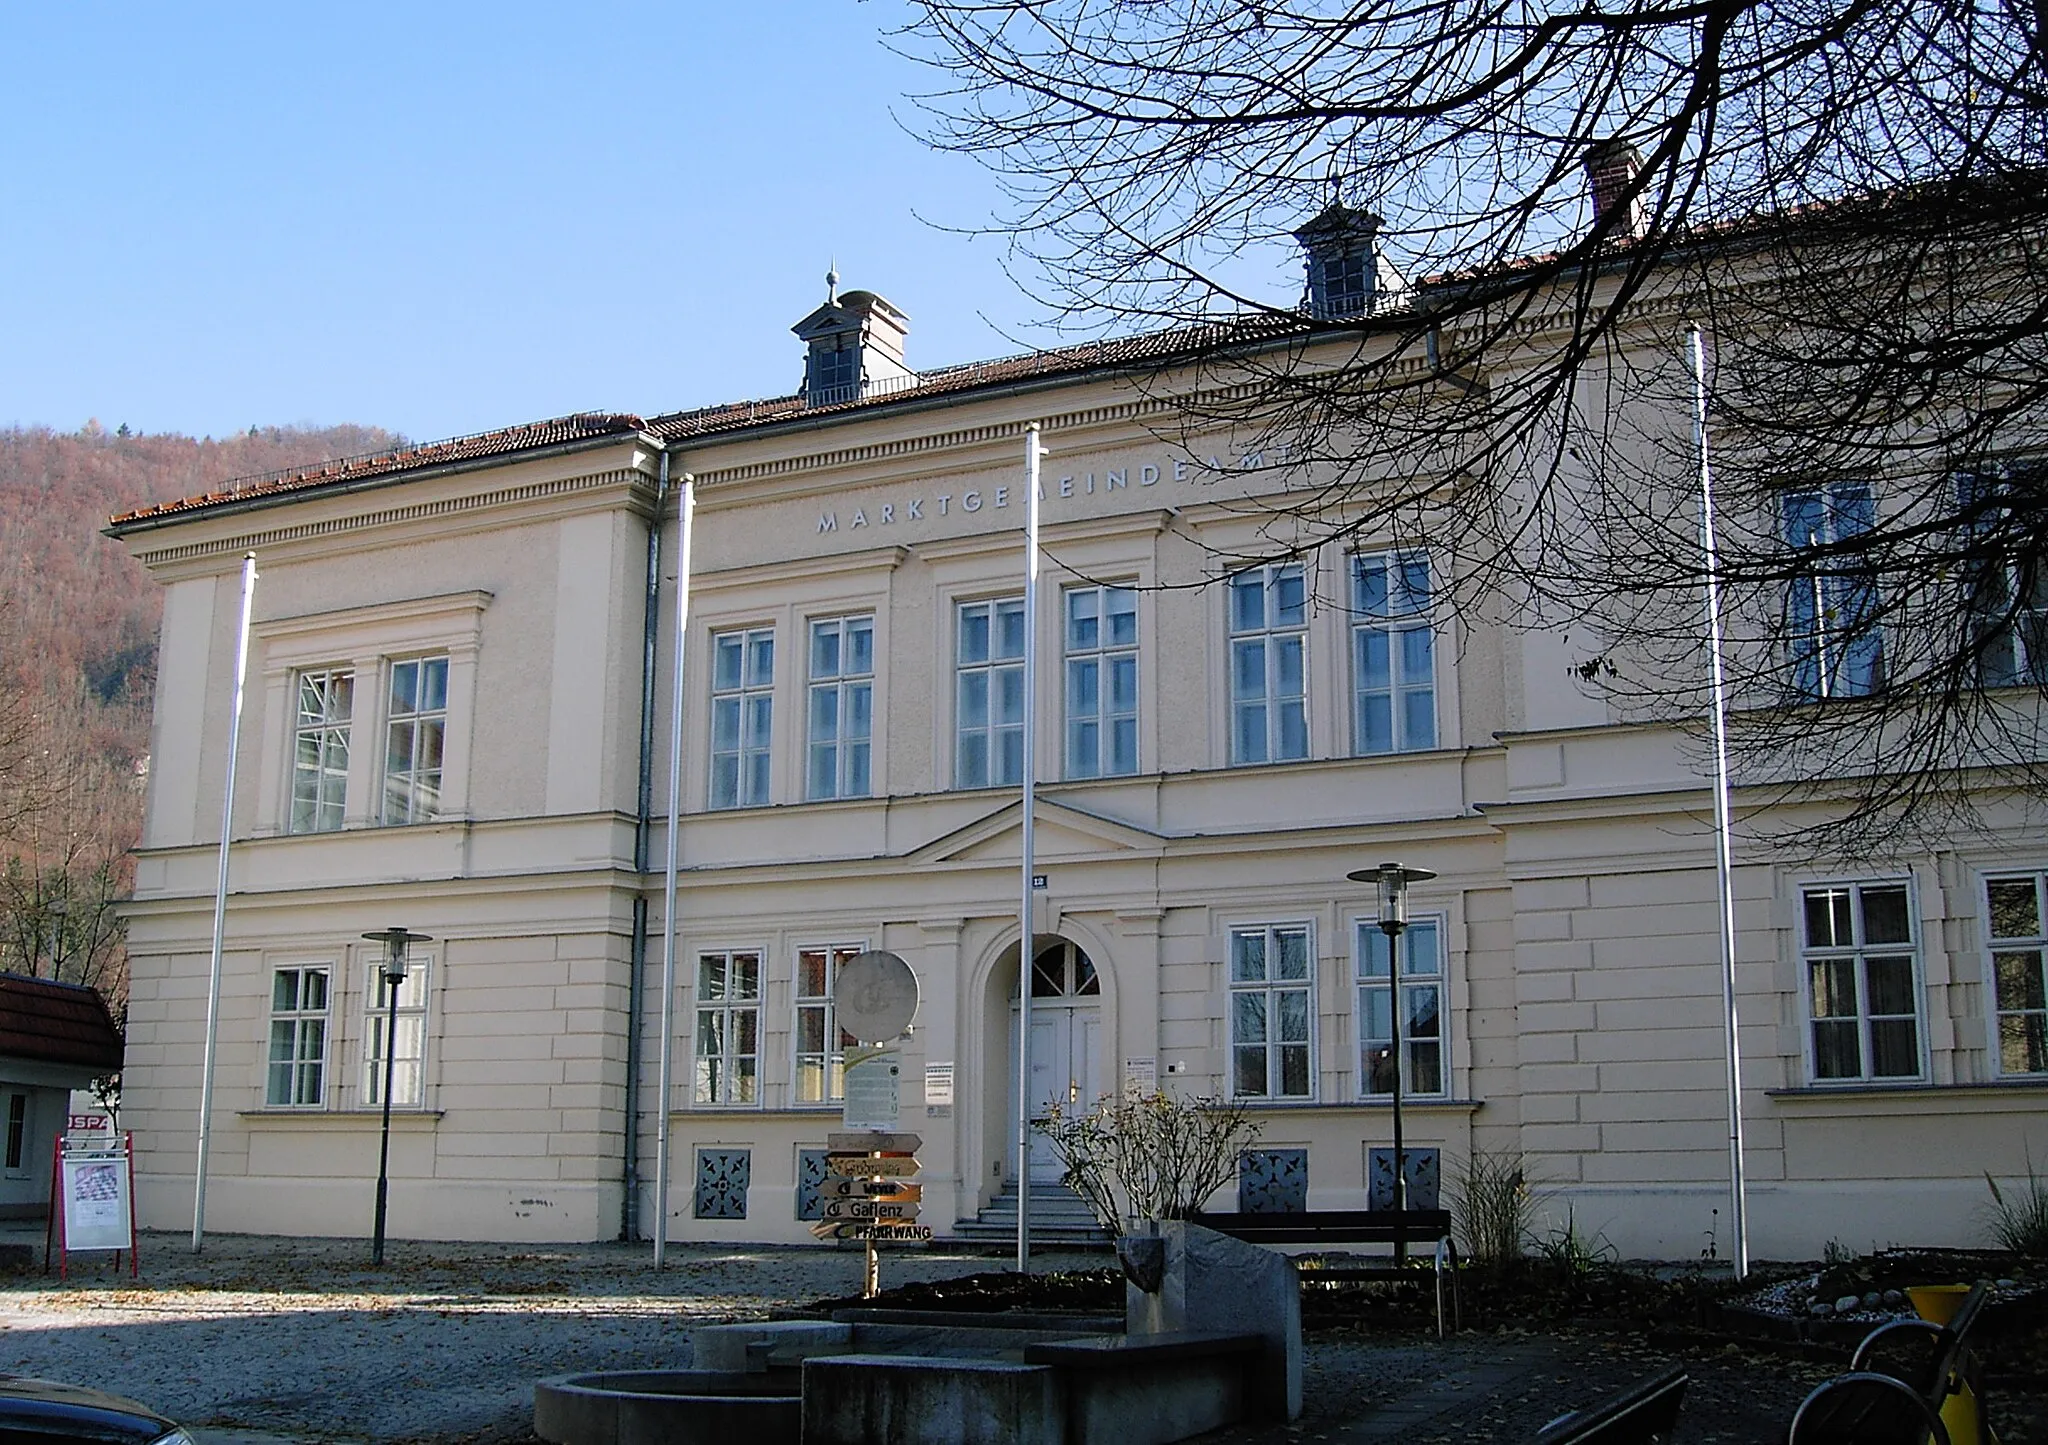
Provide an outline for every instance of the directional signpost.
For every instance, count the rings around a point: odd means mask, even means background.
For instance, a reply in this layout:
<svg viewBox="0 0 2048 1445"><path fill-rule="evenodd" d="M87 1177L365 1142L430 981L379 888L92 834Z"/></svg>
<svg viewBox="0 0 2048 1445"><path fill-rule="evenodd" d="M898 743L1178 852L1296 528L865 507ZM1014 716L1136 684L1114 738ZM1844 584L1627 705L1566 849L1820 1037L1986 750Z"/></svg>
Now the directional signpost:
<svg viewBox="0 0 2048 1445"><path fill-rule="evenodd" d="M878 1243L930 1241L933 1229L918 1222L922 1186L910 1181L918 1172L919 1135L895 1132L899 1121L899 1053L895 1045L910 1028L918 1003L918 988L912 970L898 954L871 950L848 961L835 981L833 995L838 1026L861 1047L846 1050L843 1128L827 1136L826 1177L819 1190L821 1217L811 1230L820 1240L853 1240L865 1244L864 1299L880 1293Z"/></svg>

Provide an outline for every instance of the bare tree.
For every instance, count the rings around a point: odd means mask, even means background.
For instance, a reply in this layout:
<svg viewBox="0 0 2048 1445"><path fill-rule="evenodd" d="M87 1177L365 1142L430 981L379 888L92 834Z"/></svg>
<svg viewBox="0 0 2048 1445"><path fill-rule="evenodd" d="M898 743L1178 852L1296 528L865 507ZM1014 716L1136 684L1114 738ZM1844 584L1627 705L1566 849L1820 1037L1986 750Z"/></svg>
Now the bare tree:
<svg viewBox="0 0 2048 1445"><path fill-rule="evenodd" d="M2048 446L2048 6L1930 0L1831 0L1790 8L1733 0L1503 6L1476 0L1349 4L1252 0L921 0L899 43L948 77L922 104L932 140L983 159L1007 186L1013 269L1061 326L1180 328L1190 372L1172 380L1188 433L1228 432L1273 479L1276 552L1361 533L1426 544L1467 610L1571 634L1580 681L1629 717L1698 719L1704 710L1699 601L1702 585L1689 328L1706 337L1722 590L1730 617L1739 758L1747 782L1832 802L1815 840L1849 850L1971 824L1988 768L2005 787L2048 796L2039 704L2048 675L2048 470L2033 458ZM1320 225L1367 239L1375 274L1340 303L1275 282Z"/></svg>

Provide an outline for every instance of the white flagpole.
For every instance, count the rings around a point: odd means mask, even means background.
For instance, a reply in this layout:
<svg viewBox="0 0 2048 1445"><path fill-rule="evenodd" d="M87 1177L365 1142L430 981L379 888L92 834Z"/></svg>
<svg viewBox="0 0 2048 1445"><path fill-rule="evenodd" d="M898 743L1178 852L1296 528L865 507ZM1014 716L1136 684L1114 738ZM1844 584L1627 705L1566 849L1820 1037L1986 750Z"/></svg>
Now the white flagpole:
<svg viewBox="0 0 2048 1445"><path fill-rule="evenodd" d="M1019 945L1018 1126L1016 1271L1023 1273L1029 1269L1030 1155L1032 1107L1031 1092L1031 993L1034 938L1032 911L1034 883L1035 745L1036 717L1040 486L1040 428L1035 422L1027 428L1025 470L1026 509L1021 787Z"/></svg>
<svg viewBox="0 0 2048 1445"><path fill-rule="evenodd" d="M1720 959L1723 991L1731 1199L1731 1258L1738 1280L1748 1273L1748 1245L1739 1041L1735 980L1736 935L1732 886L1732 836L1722 629L1718 583L1718 558L1707 428L1707 399L1702 332L1695 323L1688 331L1695 386L1695 437L1697 443L1713 719L1717 879L1719 894Z"/></svg>
<svg viewBox="0 0 2048 1445"><path fill-rule="evenodd" d="M242 571L242 597L221 826L210 963L197 1142L192 1247L195 1254L202 1249L205 1199L209 1161L212 1106L224 940L225 910L229 878L230 846L239 740L244 699L254 588L257 577L255 553L246 553Z"/></svg>
<svg viewBox="0 0 2048 1445"><path fill-rule="evenodd" d="M654 1265L658 1271L664 1264L668 1231L676 973L677 890L686 650L691 579L694 496L694 477L684 472L678 490L678 550L667 807L668 817L664 896L663 973L657 1104L657 1139Z"/></svg>

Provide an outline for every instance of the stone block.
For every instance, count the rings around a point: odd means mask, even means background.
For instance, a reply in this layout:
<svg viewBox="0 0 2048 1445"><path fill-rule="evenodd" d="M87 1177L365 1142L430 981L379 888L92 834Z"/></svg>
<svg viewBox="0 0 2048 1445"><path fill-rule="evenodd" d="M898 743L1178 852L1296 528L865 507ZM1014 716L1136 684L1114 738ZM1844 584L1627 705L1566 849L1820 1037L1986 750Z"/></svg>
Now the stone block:
<svg viewBox="0 0 2048 1445"><path fill-rule="evenodd" d="M852 1342L853 1328L850 1324L820 1321L791 1320L731 1324L699 1328L691 1332L693 1368L702 1371L740 1372L765 1369L768 1352L797 1352L844 1347Z"/></svg>
<svg viewBox="0 0 2048 1445"><path fill-rule="evenodd" d="M853 1354L807 1359L802 1368L802 1439L806 1445L863 1445L883 1441L901 1445L1067 1445L1065 1398L1058 1374L1052 1367L1003 1361L898 1355Z"/></svg>
<svg viewBox="0 0 2048 1445"><path fill-rule="evenodd" d="M1155 1225L1166 1246L1160 1290L1150 1293L1126 1283L1126 1333L1132 1336L1188 1332L1257 1334L1265 1341L1264 1349L1253 1372L1250 1407L1263 1418L1292 1420L1301 1413L1303 1356L1299 1281L1296 1267L1287 1256L1183 1221L1165 1221Z"/></svg>

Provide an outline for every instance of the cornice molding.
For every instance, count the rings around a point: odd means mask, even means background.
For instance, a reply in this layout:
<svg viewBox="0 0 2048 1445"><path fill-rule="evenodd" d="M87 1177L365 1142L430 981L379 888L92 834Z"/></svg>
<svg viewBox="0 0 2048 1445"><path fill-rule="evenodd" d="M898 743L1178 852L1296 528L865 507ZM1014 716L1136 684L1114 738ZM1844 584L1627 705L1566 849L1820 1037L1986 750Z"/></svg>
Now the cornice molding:
<svg viewBox="0 0 2048 1445"><path fill-rule="evenodd" d="M541 502L553 502L624 487L641 493L638 509L651 516L654 487L640 470L629 467L563 478L544 479L488 491L384 507L367 512L245 532L180 545L137 550L136 558L153 571L251 552L264 553L406 524L461 518ZM333 499L309 494L307 503Z"/></svg>

